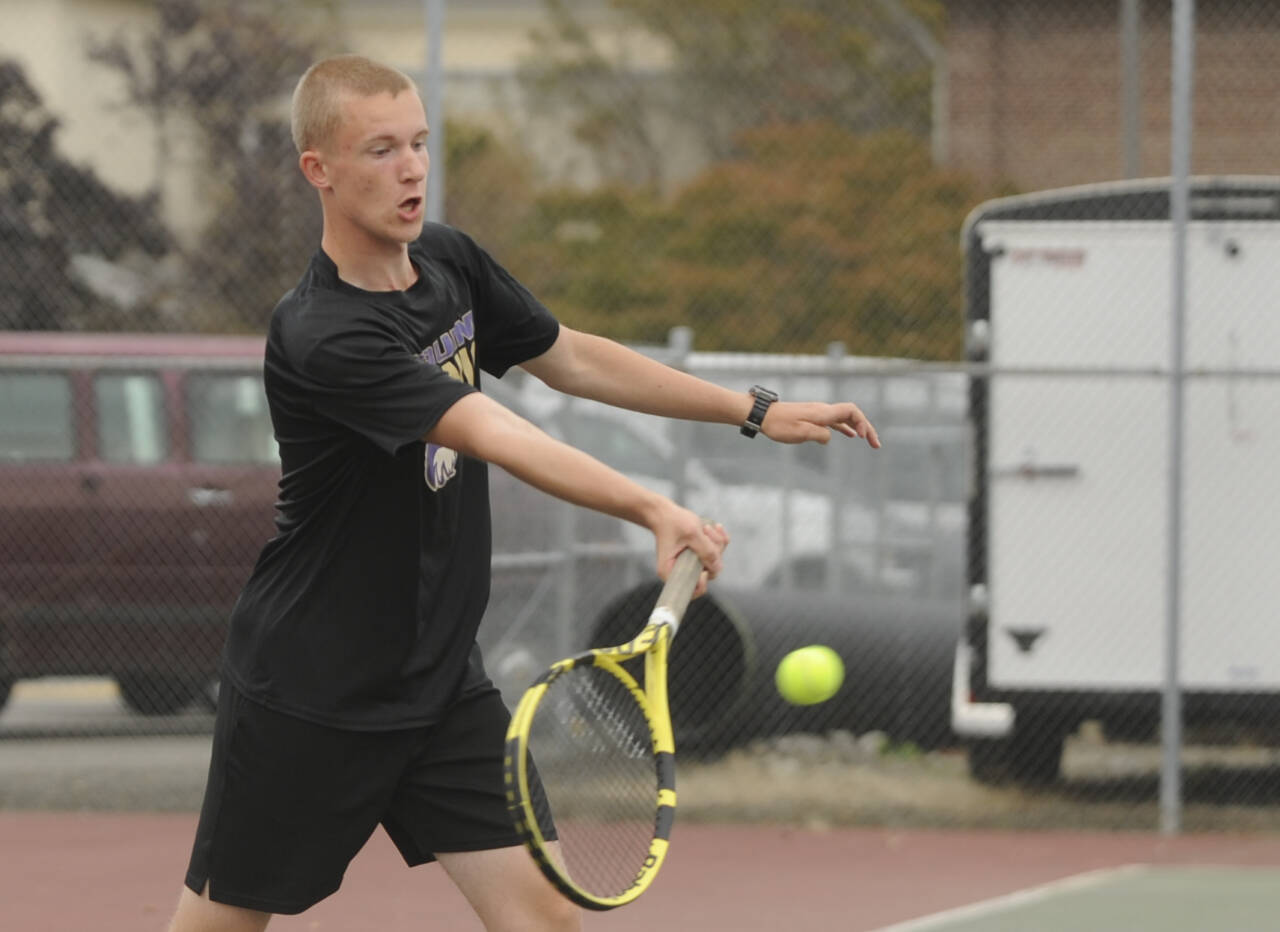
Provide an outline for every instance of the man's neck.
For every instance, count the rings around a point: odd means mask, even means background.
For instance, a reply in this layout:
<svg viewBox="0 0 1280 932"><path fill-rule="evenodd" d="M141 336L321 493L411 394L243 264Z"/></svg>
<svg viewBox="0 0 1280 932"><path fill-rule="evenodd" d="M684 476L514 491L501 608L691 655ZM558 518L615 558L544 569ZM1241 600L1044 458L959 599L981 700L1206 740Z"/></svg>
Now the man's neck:
<svg viewBox="0 0 1280 932"><path fill-rule="evenodd" d="M339 237L327 229L322 237L321 247L336 266L341 280L362 290L375 292L408 290L417 280L418 274L409 257L407 244L368 241L354 244L349 238Z"/></svg>

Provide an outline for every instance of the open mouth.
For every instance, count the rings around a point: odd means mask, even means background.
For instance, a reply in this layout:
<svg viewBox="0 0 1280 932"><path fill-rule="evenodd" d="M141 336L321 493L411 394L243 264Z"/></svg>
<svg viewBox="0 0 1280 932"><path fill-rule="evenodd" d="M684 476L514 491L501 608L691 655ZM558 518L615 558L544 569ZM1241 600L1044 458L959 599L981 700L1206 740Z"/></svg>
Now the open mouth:
<svg viewBox="0 0 1280 932"><path fill-rule="evenodd" d="M406 219L412 219L416 218L422 209L423 198L416 196L402 200L398 206L398 211L400 215Z"/></svg>

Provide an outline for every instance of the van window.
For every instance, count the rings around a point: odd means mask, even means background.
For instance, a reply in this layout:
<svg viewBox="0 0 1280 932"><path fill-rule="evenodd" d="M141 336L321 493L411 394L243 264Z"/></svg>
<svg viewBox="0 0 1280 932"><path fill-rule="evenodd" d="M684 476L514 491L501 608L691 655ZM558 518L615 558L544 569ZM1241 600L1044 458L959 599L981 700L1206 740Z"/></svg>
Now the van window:
<svg viewBox="0 0 1280 932"><path fill-rule="evenodd" d="M70 461L74 455L72 396L69 379L65 374L33 372L0 373L0 459L7 461Z"/></svg>
<svg viewBox="0 0 1280 932"><path fill-rule="evenodd" d="M274 438L261 376L254 374L222 372L190 373L187 379L186 404L192 442L192 455L196 461L213 464L274 464L279 462L278 448Z"/></svg>
<svg viewBox="0 0 1280 932"><path fill-rule="evenodd" d="M142 373L111 373L94 376L94 389L98 418L98 456L106 462L145 465L158 464L168 455L168 446L162 384L157 375Z"/></svg>

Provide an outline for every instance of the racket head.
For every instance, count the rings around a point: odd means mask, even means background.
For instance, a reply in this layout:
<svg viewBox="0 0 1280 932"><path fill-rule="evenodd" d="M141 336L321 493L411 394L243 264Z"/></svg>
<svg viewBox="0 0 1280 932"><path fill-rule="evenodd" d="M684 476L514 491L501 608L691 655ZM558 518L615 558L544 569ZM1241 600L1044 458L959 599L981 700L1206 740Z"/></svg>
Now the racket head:
<svg viewBox="0 0 1280 932"><path fill-rule="evenodd" d="M515 827L544 875L568 899L589 910L608 910L633 901L650 886L666 855L675 809L674 766L669 724L656 718L647 696L621 662L637 653L631 646L650 639L643 635L618 653L608 650L589 651L554 664L522 697L508 730L504 766L508 805ZM648 649L665 652L669 633L659 624Z"/></svg>

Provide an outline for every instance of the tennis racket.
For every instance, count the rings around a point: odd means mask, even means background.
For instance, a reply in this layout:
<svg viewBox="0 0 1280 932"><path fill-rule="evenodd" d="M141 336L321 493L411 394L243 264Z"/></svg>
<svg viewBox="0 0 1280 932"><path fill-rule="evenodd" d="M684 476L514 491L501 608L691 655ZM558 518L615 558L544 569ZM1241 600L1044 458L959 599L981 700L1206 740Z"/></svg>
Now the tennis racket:
<svg viewBox="0 0 1280 932"><path fill-rule="evenodd" d="M517 831L543 873L560 892L585 909L606 910L632 902L651 885L666 856L676 803L673 735L667 698L668 650L703 570L696 553L681 551L643 630L629 642L615 647L592 649L553 664L525 693L514 712L505 743L505 783L508 807ZM643 656L643 687L621 664Z"/></svg>

